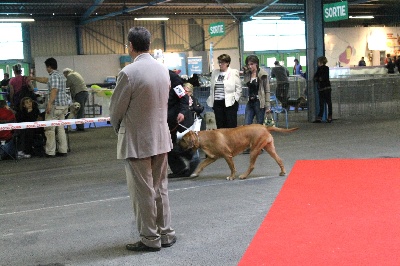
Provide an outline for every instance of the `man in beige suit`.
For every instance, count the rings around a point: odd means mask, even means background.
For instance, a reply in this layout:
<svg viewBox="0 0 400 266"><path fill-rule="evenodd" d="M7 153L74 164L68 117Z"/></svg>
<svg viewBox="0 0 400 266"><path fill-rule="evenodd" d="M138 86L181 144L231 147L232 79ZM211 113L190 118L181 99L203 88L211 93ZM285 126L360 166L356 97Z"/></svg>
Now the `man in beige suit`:
<svg viewBox="0 0 400 266"><path fill-rule="evenodd" d="M110 115L111 123L118 135L117 154L117 159L125 159L125 165L128 187L138 230L140 235L140 241L133 244L127 244L126 249L134 251L158 251L163 247L171 247L176 241L175 231L171 227L171 217L168 194L167 163L167 153L173 148L167 122L167 108L170 84L168 69L149 54L149 50L151 34L148 30L142 27L134 27L129 30L128 37L128 49L130 56L134 59L133 63L123 68L118 75L116 86L110 103Z"/></svg>

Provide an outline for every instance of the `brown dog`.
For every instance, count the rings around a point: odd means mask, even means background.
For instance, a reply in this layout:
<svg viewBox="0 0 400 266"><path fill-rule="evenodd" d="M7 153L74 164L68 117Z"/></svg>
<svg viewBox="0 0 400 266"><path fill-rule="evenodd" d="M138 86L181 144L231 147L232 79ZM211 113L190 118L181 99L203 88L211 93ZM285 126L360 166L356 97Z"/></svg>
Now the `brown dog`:
<svg viewBox="0 0 400 266"><path fill-rule="evenodd" d="M268 127L258 124L253 124L234 128L195 132L190 131L179 141L179 145L184 149L191 149L195 150L199 148L203 150L207 156L205 160L201 162L191 177L197 177L204 168L215 161L220 158L224 158L230 167L231 175L227 177L227 180L231 180L235 179L236 169L233 161L233 157L243 152L245 149L250 147L250 165L246 172L239 176L240 179L245 179L253 171L256 160L262 149L266 150L270 155L278 164L281 170L280 175L282 176L286 174L285 168L281 159L276 152L273 138L270 132L291 132L297 130L298 128L285 129L274 127Z"/></svg>

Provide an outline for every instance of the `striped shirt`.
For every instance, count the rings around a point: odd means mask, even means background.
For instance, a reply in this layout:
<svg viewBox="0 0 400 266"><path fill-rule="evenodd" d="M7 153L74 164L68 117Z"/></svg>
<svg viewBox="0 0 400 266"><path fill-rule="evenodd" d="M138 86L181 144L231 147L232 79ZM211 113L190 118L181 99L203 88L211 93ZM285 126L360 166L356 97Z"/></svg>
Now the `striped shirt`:
<svg viewBox="0 0 400 266"><path fill-rule="evenodd" d="M214 90L214 100L224 100L225 98L224 84L223 81L225 77L226 72L220 72L219 76L216 79Z"/></svg>
<svg viewBox="0 0 400 266"><path fill-rule="evenodd" d="M58 70L54 70L49 74L50 76L48 82L48 91L50 95L52 89L54 88L58 89L57 95L55 99L54 104L56 106L68 106L69 104L69 97L66 92L66 80L63 74L61 74Z"/></svg>

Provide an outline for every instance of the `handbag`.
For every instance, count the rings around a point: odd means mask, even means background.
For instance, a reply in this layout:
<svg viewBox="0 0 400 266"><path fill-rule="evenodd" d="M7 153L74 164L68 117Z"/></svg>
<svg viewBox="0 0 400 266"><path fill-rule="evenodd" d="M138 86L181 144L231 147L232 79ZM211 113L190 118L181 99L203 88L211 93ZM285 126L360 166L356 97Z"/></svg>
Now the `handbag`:
<svg viewBox="0 0 400 266"><path fill-rule="evenodd" d="M273 127L275 126L275 122L273 118L274 117L268 117L268 114L266 114L266 117L263 124L264 125L267 127Z"/></svg>
<svg viewBox="0 0 400 266"><path fill-rule="evenodd" d="M193 125L186 129L185 131L181 132L177 132L177 141L181 139L182 139L183 136L190 131L196 131L194 132L200 131L202 120L200 117L195 114L194 115L195 117Z"/></svg>

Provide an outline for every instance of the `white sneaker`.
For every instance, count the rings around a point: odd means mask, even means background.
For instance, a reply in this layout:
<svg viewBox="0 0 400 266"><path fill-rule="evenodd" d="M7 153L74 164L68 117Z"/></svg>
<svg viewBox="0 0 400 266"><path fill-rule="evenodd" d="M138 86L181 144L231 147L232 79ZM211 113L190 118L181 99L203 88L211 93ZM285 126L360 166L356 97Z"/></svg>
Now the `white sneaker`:
<svg viewBox="0 0 400 266"><path fill-rule="evenodd" d="M18 151L18 156L17 154L18 159L26 159L31 158L31 155L30 154L26 154L22 151Z"/></svg>

